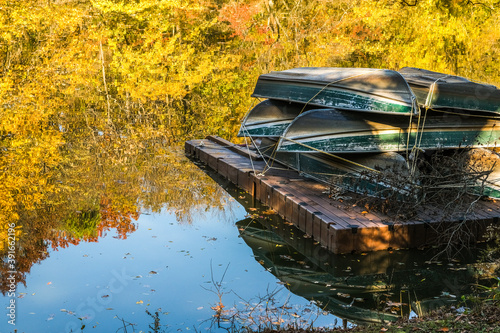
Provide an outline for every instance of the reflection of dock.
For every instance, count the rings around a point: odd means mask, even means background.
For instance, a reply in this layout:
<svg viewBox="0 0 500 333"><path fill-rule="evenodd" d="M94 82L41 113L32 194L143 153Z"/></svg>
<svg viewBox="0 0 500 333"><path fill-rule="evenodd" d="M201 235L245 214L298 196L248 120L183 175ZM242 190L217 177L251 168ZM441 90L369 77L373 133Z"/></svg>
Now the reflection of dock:
<svg viewBox="0 0 500 333"><path fill-rule="evenodd" d="M334 253L345 253L355 251L372 251L390 248L411 248L433 244L436 240L441 219L440 212L427 209L414 219L403 223L395 223L387 216L380 213L364 212L362 208L330 199L327 193L328 187L313 180L304 178L294 171L271 169L263 175L259 174L266 167L265 163L246 149L217 137L209 137L204 140L193 140L185 143L185 153L198 159L275 211ZM481 201L476 204L478 213L469 227L475 239L479 240L487 225L498 220L500 216L500 205L492 202ZM457 216L454 221L446 223L455 223L464 217Z"/></svg>
<svg viewBox="0 0 500 333"><path fill-rule="evenodd" d="M413 311L420 315L440 306L453 304L456 299L470 291L469 285L475 281L473 271L465 265L434 265L426 261L422 251L378 251L362 255L327 255L320 246L278 218L273 216L262 218L247 218L236 223L241 237L252 249L255 259L282 282L286 288L295 294L316 302L319 307L341 318L358 324L394 321Z"/></svg>

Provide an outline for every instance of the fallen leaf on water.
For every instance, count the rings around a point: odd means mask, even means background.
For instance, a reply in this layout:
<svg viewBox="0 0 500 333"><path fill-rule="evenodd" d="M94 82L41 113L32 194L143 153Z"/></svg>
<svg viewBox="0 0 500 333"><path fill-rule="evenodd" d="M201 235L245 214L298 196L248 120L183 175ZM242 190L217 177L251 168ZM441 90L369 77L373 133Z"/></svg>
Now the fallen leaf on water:
<svg viewBox="0 0 500 333"><path fill-rule="evenodd" d="M211 307L211 309L218 312L222 311L222 310L225 306L221 303L213 307Z"/></svg>
<svg viewBox="0 0 500 333"><path fill-rule="evenodd" d="M159 274L155 271L150 271L149 274Z"/></svg>
<svg viewBox="0 0 500 333"><path fill-rule="evenodd" d="M107 298L110 296L108 295L105 295L101 296L101 298Z"/></svg>
<svg viewBox="0 0 500 333"><path fill-rule="evenodd" d="M113 310L113 308L106 308L106 310Z"/></svg>
<svg viewBox="0 0 500 333"><path fill-rule="evenodd" d="M143 301L141 300L139 301L137 301L136 304L143 304Z"/></svg>
<svg viewBox="0 0 500 333"><path fill-rule="evenodd" d="M47 285L51 285L52 283L53 282L48 282Z"/></svg>

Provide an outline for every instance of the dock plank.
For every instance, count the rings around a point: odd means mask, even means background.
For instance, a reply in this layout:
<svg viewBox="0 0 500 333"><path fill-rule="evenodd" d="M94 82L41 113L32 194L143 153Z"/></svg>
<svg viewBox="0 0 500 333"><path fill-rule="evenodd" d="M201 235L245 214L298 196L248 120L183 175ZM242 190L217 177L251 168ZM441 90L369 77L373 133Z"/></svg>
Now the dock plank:
<svg viewBox="0 0 500 333"><path fill-rule="evenodd" d="M215 136L211 136L203 140L193 140L185 142L185 154L204 163L219 174L247 192L320 243L324 247L335 253L375 251L391 248L411 248L432 244L439 236L439 230L445 224L458 223L461 217L457 215L452 221L442 222L443 213L438 209L429 205L418 210L415 217L407 221L401 222L380 212L372 211L364 207L364 198L354 193L354 201L342 200L335 200L329 197L327 186L310 179L302 177L298 172L273 164L273 168L261 157L251 150ZM478 240L484 233L488 224L500 222L500 203L493 201L477 201L475 220L469 227Z"/></svg>

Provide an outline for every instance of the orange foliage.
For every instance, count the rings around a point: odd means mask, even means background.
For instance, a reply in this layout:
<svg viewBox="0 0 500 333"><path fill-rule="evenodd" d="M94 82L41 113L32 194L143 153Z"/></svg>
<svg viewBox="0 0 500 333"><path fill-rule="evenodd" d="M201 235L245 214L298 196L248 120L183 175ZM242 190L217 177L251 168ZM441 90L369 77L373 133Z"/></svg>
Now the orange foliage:
<svg viewBox="0 0 500 333"><path fill-rule="evenodd" d="M219 13L219 21L227 21L233 31L231 37L239 37L245 40L248 38L249 29L256 23L253 19L254 16L261 11L261 2L259 0L248 3L228 3L222 7ZM260 25L256 30L261 34L266 33L268 28Z"/></svg>
<svg viewBox="0 0 500 333"><path fill-rule="evenodd" d="M116 207L113 207L111 199L104 197L101 200L100 208L101 218L101 222L97 229L99 237L102 237L108 231L115 228L118 235L117 237L121 239L126 239L128 234L136 231L136 225L132 223L132 219L136 221L139 217L140 213L135 210L127 211L118 211Z"/></svg>

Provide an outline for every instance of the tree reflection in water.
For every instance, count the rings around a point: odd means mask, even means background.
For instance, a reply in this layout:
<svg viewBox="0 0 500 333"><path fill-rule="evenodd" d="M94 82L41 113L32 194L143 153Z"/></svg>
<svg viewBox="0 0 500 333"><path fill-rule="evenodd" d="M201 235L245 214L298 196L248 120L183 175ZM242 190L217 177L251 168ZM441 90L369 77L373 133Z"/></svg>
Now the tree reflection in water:
<svg viewBox="0 0 500 333"><path fill-rule="evenodd" d="M1 199L3 218L16 223L16 260L17 282L25 284L25 279L32 265L45 259L51 249L55 250L84 242L96 242L110 230L115 230L118 238L125 239L138 228L135 222L141 213L151 213L166 209L174 211L179 223L191 223L193 214L205 211L207 207L224 208L223 190L184 156L181 148L162 147L161 142L139 143L121 138L102 135L91 141L71 141L72 150L60 149L60 162L49 172L35 172L29 173L11 168L8 177L15 178L20 182L37 183L36 188L20 189L10 196L3 192L1 198L13 198L12 202ZM7 228L3 228L0 235L0 254L4 260L0 266L0 275L5 276L13 269L8 266ZM6 280L2 279L0 287L4 294L9 288ZM1 187L6 191L12 189Z"/></svg>

